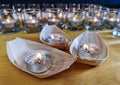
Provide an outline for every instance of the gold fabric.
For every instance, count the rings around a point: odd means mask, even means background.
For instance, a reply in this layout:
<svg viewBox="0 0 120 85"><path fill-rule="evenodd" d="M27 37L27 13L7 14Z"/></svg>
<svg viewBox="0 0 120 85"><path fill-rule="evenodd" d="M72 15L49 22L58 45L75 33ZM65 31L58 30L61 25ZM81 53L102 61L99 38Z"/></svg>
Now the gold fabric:
<svg viewBox="0 0 120 85"><path fill-rule="evenodd" d="M31 34L27 34L22 31L17 33L11 34L1 34L0 37L0 85L120 85L120 38L116 38L112 36L112 34L110 30L104 30L100 32L100 33L107 43L109 48L109 56L107 60L99 66L95 67L83 64L76 62L67 70L62 72L58 74L45 79L41 79L33 76L20 70L13 65L12 64L9 60L7 56L6 47L6 41L12 40L16 38L16 37L20 37L38 42L40 42L39 37L39 33ZM78 35L84 31L78 31L76 32L63 30L73 39ZM22 49L21 47L20 49Z"/></svg>

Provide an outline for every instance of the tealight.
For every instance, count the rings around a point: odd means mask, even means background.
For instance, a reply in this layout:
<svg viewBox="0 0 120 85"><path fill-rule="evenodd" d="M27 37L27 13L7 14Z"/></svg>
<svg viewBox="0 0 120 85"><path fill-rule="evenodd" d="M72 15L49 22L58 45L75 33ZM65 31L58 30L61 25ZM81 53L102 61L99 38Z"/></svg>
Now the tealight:
<svg viewBox="0 0 120 85"><path fill-rule="evenodd" d="M92 18L94 19L90 19L91 27L92 30L102 30L103 29L102 25L103 23L104 22L96 17Z"/></svg>
<svg viewBox="0 0 120 85"><path fill-rule="evenodd" d="M99 47L94 44L88 43L90 44L84 44L79 47L78 54L82 59L82 57L85 58L92 58L93 56L91 55L96 54L100 52L100 49L98 48Z"/></svg>
<svg viewBox="0 0 120 85"><path fill-rule="evenodd" d="M53 33L51 34L46 36L45 42L46 41L48 45L55 47L62 50L66 48L68 45L69 40L65 38L65 36L61 34L57 33Z"/></svg>
<svg viewBox="0 0 120 85"><path fill-rule="evenodd" d="M27 20L24 22L24 32L29 33L33 33L40 32L42 27L42 24L36 19L31 19L31 18Z"/></svg>
<svg viewBox="0 0 120 85"><path fill-rule="evenodd" d="M63 43L65 39L63 35L61 34L56 33L52 33L52 34L49 35L51 36L47 36L47 41L51 43L52 42Z"/></svg>
<svg viewBox="0 0 120 85"><path fill-rule="evenodd" d="M79 14L74 15L72 18L69 19L68 17L68 21L65 27L65 29L70 30L82 30L83 28L83 18L81 18Z"/></svg>
<svg viewBox="0 0 120 85"><path fill-rule="evenodd" d="M52 61L51 54L49 52L42 50L38 52L34 52L29 55L25 58L26 66L29 71L35 73L43 73L49 70L52 65Z"/></svg>

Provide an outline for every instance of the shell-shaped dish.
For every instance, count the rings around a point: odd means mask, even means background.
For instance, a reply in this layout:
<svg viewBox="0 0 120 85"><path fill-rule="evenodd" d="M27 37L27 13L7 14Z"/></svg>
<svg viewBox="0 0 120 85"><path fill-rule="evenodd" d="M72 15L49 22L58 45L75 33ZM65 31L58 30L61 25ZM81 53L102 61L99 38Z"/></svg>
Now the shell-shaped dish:
<svg viewBox="0 0 120 85"><path fill-rule="evenodd" d="M52 47L53 47L57 48L61 50L68 51L71 43L72 41L72 39L59 28L55 25L50 25L46 24L41 32L39 37L42 43L43 43Z"/></svg>
<svg viewBox="0 0 120 85"><path fill-rule="evenodd" d="M106 60L108 56L109 52L108 53L108 48L105 42L100 35L96 32L91 31L87 31L83 33L78 36L73 42L70 47L70 53L74 56L78 58L78 62L79 62L91 65L96 66L100 64Z"/></svg>
<svg viewBox="0 0 120 85"><path fill-rule="evenodd" d="M37 77L41 78L45 78L56 74L67 69L72 65L70 64L73 64L76 59L76 58L69 54L54 48L44 45L39 43L24 39L20 38L17 38L11 41L7 41L7 49L8 57L12 63L14 65L18 68ZM32 53L40 53L44 54L47 53L48 58L45 59L53 59L48 62L51 63L49 67L47 62L47 64L44 65L40 65L43 69L39 71L42 73L34 73L39 70L35 70L34 71L34 66L31 71L28 69L26 61L27 61L31 58L26 59L26 55L27 56ZM48 67L46 68L45 68L42 66L46 66L47 65ZM48 57L48 52L51 55L49 56ZM41 69L42 68L36 67L35 68ZM45 69L50 68L47 70ZM32 60L34 60L33 58ZM32 63L34 63L33 61ZM21 48L23 49L20 49ZM30 68L30 65L29 66ZM32 71L34 72L31 72Z"/></svg>

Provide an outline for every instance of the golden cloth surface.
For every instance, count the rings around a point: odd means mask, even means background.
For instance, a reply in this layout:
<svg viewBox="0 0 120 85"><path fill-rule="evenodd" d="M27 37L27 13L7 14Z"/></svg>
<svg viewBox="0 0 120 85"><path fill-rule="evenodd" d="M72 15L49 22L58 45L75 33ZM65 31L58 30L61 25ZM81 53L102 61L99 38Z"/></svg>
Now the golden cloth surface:
<svg viewBox="0 0 120 85"><path fill-rule="evenodd" d="M113 37L110 30L104 30L99 32L103 38L104 38L107 43L109 50L109 56L107 60L99 66L95 67L83 64L76 62L68 69L56 75L49 77L50 78L41 79L33 76L20 70L13 65L12 64L9 60L7 55L6 48L6 41L12 40L16 38L16 37L20 37L38 42L40 42L39 37L39 33L29 34L27 34L22 31L17 33L11 34L1 34L0 37L0 85L120 85L120 38L117 38ZM84 31L78 31L76 32L72 31L68 31L64 30L64 32L65 32L73 39L83 32Z"/></svg>

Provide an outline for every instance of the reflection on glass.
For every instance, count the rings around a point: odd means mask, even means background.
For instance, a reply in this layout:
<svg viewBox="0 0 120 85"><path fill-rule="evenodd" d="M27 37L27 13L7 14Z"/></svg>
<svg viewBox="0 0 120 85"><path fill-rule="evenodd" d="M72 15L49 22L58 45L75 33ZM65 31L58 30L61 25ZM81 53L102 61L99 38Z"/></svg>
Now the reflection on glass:
<svg viewBox="0 0 120 85"><path fill-rule="evenodd" d="M37 11L35 10L26 10L26 12L25 10L23 15L24 17L23 24L24 32L27 33L33 33L40 32L42 28L42 24L39 20L36 15Z"/></svg>
<svg viewBox="0 0 120 85"><path fill-rule="evenodd" d="M20 31L20 24L18 18L16 14L16 12L14 12L11 10L3 10L0 14L0 33L2 34L6 34L18 32Z"/></svg>

